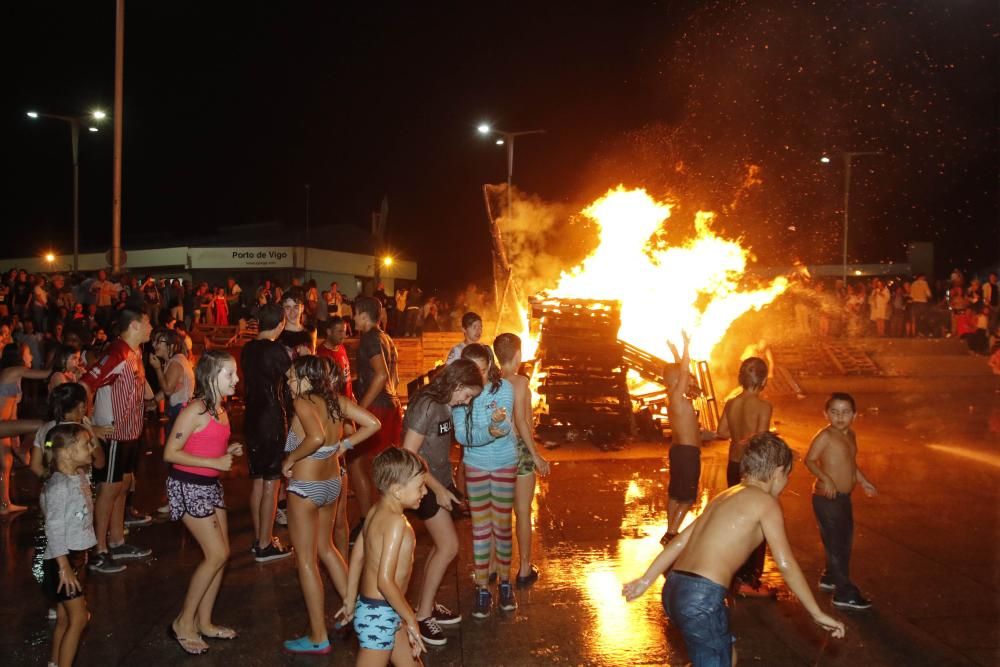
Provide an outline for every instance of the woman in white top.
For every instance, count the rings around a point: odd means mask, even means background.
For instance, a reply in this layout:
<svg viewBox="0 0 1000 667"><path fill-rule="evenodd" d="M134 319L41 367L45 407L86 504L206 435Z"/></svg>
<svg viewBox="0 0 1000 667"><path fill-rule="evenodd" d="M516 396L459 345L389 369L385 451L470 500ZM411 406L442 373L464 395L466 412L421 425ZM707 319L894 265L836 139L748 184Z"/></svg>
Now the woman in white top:
<svg viewBox="0 0 1000 667"><path fill-rule="evenodd" d="M187 349L175 331L165 328L157 330L151 338L154 352L150 357L150 365L156 373L161 392L166 403L166 414L168 418L166 433L170 432L177 417L182 409L191 399L195 386L194 370L187 355Z"/></svg>

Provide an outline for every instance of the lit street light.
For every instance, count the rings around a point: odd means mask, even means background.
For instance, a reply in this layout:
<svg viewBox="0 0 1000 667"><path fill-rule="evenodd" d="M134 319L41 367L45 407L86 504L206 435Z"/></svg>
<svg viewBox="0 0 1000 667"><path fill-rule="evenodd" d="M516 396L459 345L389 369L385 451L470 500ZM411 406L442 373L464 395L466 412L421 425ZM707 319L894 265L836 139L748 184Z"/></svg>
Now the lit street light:
<svg viewBox="0 0 1000 667"><path fill-rule="evenodd" d="M848 251L849 210L851 171L853 157L873 155L882 155L882 151L845 151L843 155L845 163L844 182L843 225L843 257L842 276L845 286L847 279ZM831 158L825 155L820 158L821 163L828 164L831 162ZM856 272L857 276L861 272Z"/></svg>
<svg viewBox="0 0 1000 667"><path fill-rule="evenodd" d="M47 263L51 265L55 260L55 255L50 252L45 254L44 258Z"/></svg>
<svg viewBox="0 0 1000 667"><path fill-rule="evenodd" d="M81 125L84 121L101 121L107 116L102 110L95 110L88 116L80 117L55 114L40 113L36 111L29 111L25 114L31 119L46 118L58 120L68 123L71 129L72 159L73 169L73 271L79 271L79 168L78 155L79 133ZM89 132L97 132L99 128L92 126L88 126Z"/></svg>
<svg viewBox="0 0 1000 667"><path fill-rule="evenodd" d="M507 215L512 215L512 181L514 148L515 139L519 136L535 134L543 134L546 130L533 130L513 132L507 132L492 128L488 123L482 123L477 126L477 130L480 134L487 135L498 135L495 145L507 145Z"/></svg>
<svg viewBox="0 0 1000 667"><path fill-rule="evenodd" d="M383 266L388 267L389 267L393 266L394 262L394 261L393 257L389 256L385 256L382 261Z"/></svg>

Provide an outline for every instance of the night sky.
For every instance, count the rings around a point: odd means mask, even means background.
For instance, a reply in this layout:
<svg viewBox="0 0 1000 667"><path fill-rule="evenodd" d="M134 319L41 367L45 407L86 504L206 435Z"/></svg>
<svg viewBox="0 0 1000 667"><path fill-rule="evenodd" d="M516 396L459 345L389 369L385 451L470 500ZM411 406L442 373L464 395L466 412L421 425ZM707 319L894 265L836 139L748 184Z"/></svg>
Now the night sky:
<svg viewBox="0 0 1000 667"><path fill-rule="evenodd" d="M157 233L174 242L225 225L277 220L292 228L304 225L305 183L312 184L311 223L368 225L384 194L390 202L389 239L397 255L420 262L421 283L455 289L489 274L489 239L480 186L505 179L505 152L474 132L481 119L508 130L545 129L547 134L519 139L513 178L520 190L573 211L620 182L678 202L676 220L688 220L697 208L716 210L725 233L743 236L762 264L839 263L844 151L879 150L884 155L857 158L851 187L852 259L904 261L907 241L934 241L938 268L981 270L999 260L996 0L671 2L505 3L471 8L465 3L143 2L130 1L126 17L124 188L124 240ZM6 3L1 11L6 90L0 103L1 215L9 255L72 250L69 129L59 122L27 120L25 110L73 114L99 106L110 113L113 99L114 1ZM81 225L84 250L110 247L112 132L81 136Z"/></svg>

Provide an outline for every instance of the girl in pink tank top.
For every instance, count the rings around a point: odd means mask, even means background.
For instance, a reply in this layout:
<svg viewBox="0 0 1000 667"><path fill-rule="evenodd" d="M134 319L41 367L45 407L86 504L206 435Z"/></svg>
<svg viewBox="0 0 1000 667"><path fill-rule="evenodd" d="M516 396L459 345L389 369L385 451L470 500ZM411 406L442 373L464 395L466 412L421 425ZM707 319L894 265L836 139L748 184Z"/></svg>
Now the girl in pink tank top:
<svg viewBox="0 0 1000 667"><path fill-rule="evenodd" d="M195 370L196 387L192 400L179 414L167 439L163 460L172 465L167 480L167 494L171 520L181 520L198 542L206 556L195 571L200 575L192 578L183 607L168 628L168 632L185 653L197 655L209 650L204 638L233 639L238 635L234 629L212 624L211 616L197 611L213 608L218 590L217 580L222 576L226 561L208 556L228 552L227 516L219 474L232 468L233 457L242 455L242 444L229 442L231 431L229 418L224 406L225 399L234 394L238 380L235 360L228 353L210 349L203 354Z"/></svg>

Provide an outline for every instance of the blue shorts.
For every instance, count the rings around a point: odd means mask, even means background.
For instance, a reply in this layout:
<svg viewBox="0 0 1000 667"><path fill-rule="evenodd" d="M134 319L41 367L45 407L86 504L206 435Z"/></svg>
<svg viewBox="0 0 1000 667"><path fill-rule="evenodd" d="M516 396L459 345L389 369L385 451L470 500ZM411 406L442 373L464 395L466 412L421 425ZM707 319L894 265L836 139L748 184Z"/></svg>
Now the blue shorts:
<svg viewBox="0 0 1000 667"><path fill-rule="evenodd" d="M730 634L728 611L725 606L726 588L700 575L681 571L670 571L662 592L663 606L672 623L681 631L692 663L696 667L731 667L732 648L735 638Z"/></svg>
<svg viewBox="0 0 1000 667"><path fill-rule="evenodd" d="M401 624L401 618L388 602L383 599L374 599L361 596L356 600L353 627L359 639L361 648L373 650L379 650L392 651L394 644L394 637Z"/></svg>

